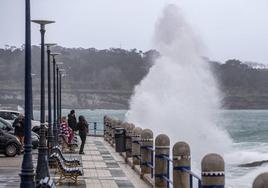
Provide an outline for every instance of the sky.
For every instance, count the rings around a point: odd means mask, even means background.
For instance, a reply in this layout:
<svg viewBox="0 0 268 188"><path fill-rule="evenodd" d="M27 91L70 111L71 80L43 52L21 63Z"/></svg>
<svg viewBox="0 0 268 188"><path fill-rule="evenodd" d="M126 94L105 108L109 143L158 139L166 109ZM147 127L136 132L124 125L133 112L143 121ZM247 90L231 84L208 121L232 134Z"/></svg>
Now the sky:
<svg viewBox="0 0 268 188"><path fill-rule="evenodd" d="M144 51L154 48L152 40L157 19L161 16L164 7L170 3L177 4L180 8L186 20L191 26L195 34L199 37L202 42L208 57L213 60L222 61L235 58L244 61L250 61L268 64L268 54L266 50L268 49L268 0L31 0L31 13L32 19L47 19L56 21L56 23L46 26L46 42L55 42L62 46L69 47L78 47L89 48L94 47L100 49L115 47L119 47L127 49L140 49ZM0 48L4 48L7 45L13 45L19 47L24 43L24 13L25 5L23 0L0 0ZM32 24L32 44L39 44L40 38L39 28L36 24Z"/></svg>

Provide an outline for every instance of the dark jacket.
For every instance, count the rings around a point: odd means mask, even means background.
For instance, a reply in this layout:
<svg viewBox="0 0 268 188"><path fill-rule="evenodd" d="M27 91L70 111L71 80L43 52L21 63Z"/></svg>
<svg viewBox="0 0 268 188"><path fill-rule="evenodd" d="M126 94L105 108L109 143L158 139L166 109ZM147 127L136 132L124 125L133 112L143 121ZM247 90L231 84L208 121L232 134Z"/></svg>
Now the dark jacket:
<svg viewBox="0 0 268 188"><path fill-rule="evenodd" d="M81 137L86 137L86 136L88 132L88 123L85 121L81 121L83 122L78 122L77 125L77 129L75 129L79 131L80 138Z"/></svg>
<svg viewBox="0 0 268 188"><path fill-rule="evenodd" d="M20 120L19 118L16 118L13 123L13 127L15 128L14 133L14 135L19 136L24 136L24 119Z"/></svg>
<svg viewBox="0 0 268 188"><path fill-rule="evenodd" d="M77 123L77 119L76 119L75 115L69 114L68 117L68 124L69 126L73 131L76 130Z"/></svg>

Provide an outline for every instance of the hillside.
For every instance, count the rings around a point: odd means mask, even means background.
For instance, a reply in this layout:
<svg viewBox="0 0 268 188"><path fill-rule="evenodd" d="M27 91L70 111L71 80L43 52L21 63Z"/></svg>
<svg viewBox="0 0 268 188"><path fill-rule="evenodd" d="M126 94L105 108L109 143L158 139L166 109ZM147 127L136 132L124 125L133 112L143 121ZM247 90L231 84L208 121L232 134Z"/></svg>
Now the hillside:
<svg viewBox="0 0 268 188"><path fill-rule="evenodd" d="M66 75L63 79L63 103L65 108L128 108L128 101L133 91L133 89L146 75L153 63L153 60L159 56L159 53L154 50L143 52L135 49L131 50L117 49L98 50L94 48L85 49L81 48L66 48L58 46L52 50L62 54L57 61L65 63L61 66L66 70ZM229 60L223 63L219 62L209 61L214 74L217 80L224 97L222 103L224 108L237 109L268 109L268 69L260 63L244 63L238 60ZM23 105L24 53L24 49L7 46L5 49L0 49L0 82L1 88L0 103L4 106L14 104L19 104ZM39 102L40 64L40 48L36 46L32 46L32 70L33 76L34 106L38 107Z"/></svg>

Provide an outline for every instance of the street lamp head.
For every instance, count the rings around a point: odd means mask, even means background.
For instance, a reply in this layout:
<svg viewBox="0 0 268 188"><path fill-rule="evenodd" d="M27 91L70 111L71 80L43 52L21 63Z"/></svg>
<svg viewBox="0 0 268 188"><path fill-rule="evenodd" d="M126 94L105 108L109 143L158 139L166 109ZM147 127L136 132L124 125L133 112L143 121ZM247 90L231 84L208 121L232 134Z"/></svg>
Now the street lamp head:
<svg viewBox="0 0 268 188"><path fill-rule="evenodd" d="M55 56L62 54L60 53L54 53L56 52L49 54L54 57L57 57Z"/></svg>
<svg viewBox="0 0 268 188"><path fill-rule="evenodd" d="M55 64L59 65L63 65L65 63L61 62L58 62Z"/></svg>
<svg viewBox="0 0 268 188"><path fill-rule="evenodd" d="M44 45L48 47L54 46L58 44L56 43L45 43Z"/></svg>
<svg viewBox="0 0 268 188"><path fill-rule="evenodd" d="M55 21L45 20L32 20L33 23L38 23L36 24L44 25L48 24L55 23Z"/></svg>

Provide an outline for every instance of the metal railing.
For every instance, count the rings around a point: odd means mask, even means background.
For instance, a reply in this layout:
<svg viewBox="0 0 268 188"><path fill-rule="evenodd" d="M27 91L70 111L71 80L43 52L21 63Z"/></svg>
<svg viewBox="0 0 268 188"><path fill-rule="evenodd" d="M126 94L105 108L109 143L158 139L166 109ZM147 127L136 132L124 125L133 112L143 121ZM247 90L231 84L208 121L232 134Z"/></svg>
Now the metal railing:
<svg viewBox="0 0 268 188"><path fill-rule="evenodd" d="M122 140L115 140L114 136L113 136L115 128L123 128L131 135L132 151L129 153L132 155L127 155L129 144L126 150L126 155L121 156L125 156L125 160L128 161L127 157L132 157L132 164L129 160L129 164L141 175L139 176L154 186L166 186L167 188L177 186L183 182L184 187L193 188L193 187L204 188L202 187L224 188L224 181L225 175L224 168L224 160L220 155L212 153L204 156L202 160L202 167L201 171L202 179L195 173L191 169L190 145L183 141L177 142L173 145L172 153L170 156L170 140L168 136L164 134L161 134L156 137L154 142L153 132L149 129L143 129L136 127L131 130L129 124L123 124L114 120L107 118L104 127L105 132L104 139L116 148L121 146ZM219 186L214 184L214 181L219 182ZM135 165L139 165L139 167L135 169ZM173 171L173 176L169 174ZM125 144L130 142L125 141ZM214 167L211 162L211 161L213 161Z"/></svg>
<svg viewBox="0 0 268 188"><path fill-rule="evenodd" d="M154 159L153 161L154 157L153 158L154 154L154 150L152 146L142 146L140 142L139 144L141 149L144 149L149 151L150 153L150 160L149 162L145 161L142 161L142 157L140 163L141 165L145 165L151 169L151 178L153 178L154 173L153 175L154 163Z"/></svg>
<svg viewBox="0 0 268 188"><path fill-rule="evenodd" d="M92 131L93 131L93 133L89 132L90 135L95 136L99 136L97 135L102 136L104 133L103 122L99 121L92 121L88 122L89 124L89 130ZM103 128L100 128L101 127ZM97 134L98 133L100 134Z"/></svg>

